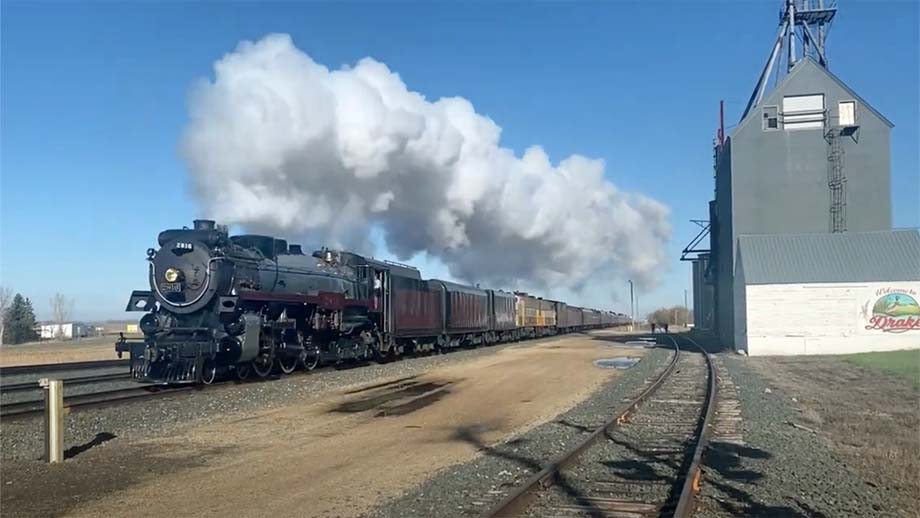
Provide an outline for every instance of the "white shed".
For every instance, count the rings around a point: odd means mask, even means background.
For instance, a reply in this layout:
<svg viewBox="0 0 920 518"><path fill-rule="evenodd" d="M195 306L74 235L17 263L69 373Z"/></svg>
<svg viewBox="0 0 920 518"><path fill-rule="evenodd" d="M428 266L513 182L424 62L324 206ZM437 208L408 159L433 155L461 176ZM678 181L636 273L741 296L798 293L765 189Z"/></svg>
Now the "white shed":
<svg viewBox="0 0 920 518"><path fill-rule="evenodd" d="M747 235L739 237L735 273L735 347L752 355L836 354L916 348L920 348L920 234L915 229L882 232L784 235Z"/></svg>
<svg viewBox="0 0 920 518"><path fill-rule="evenodd" d="M75 322L60 324L42 324L40 330L40 337L43 339L70 339L90 336L91 327L83 323Z"/></svg>

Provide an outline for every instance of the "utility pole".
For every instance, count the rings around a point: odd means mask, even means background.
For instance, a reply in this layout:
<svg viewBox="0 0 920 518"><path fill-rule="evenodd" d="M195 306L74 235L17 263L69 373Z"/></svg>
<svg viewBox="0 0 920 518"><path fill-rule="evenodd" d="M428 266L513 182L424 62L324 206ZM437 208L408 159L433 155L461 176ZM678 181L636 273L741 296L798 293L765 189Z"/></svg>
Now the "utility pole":
<svg viewBox="0 0 920 518"><path fill-rule="evenodd" d="M629 279L630 295L630 310L631 326L634 327L635 325L635 316L636 310L635 312L634 296L633 281Z"/></svg>
<svg viewBox="0 0 920 518"><path fill-rule="evenodd" d="M685 328L689 323L689 309L687 299L688 293L687 289L684 289L684 309L685 311L684 316L685 314L684 324Z"/></svg>

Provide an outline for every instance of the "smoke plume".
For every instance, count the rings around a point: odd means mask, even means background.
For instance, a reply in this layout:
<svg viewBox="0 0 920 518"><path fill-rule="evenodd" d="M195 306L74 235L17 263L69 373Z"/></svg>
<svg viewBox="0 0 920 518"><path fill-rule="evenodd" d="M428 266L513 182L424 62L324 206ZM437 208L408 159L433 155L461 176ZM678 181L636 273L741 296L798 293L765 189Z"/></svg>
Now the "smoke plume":
<svg viewBox="0 0 920 518"><path fill-rule="evenodd" d="M564 287L578 289L598 278L631 278L652 286L664 264L664 244L670 233L667 207L645 196L622 192L604 178L604 161L574 155L554 164L540 146L529 147L521 157L500 145L501 128L489 118L477 113L470 102L458 96L431 101L411 90L385 64L366 57L353 67L329 70L295 47L288 35L270 35L257 42L244 42L214 64L214 80L203 80L191 93L190 120L181 144L203 212L224 223L368 252L370 231L374 226L383 230L388 251L405 260L422 251L443 261L455 278L501 287Z"/></svg>

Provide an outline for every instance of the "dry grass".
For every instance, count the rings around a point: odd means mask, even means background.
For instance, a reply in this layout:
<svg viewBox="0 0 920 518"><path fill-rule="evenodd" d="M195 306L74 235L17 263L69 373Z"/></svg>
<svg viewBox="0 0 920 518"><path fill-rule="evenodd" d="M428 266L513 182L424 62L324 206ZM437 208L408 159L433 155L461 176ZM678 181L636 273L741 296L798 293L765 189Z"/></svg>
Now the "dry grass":
<svg viewBox="0 0 920 518"><path fill-rule="evenodd" d="M846 458L846 464L865 478L877 482L880 486L896 489L906 509L914 508L920 500L920 440L920 387L909 380L874 369L858 366L838 357L795 357L791 358L751 358L750 363L765 379L795 400L789 403L799 410L801 421L816 429L832 448Z"/></svg>
<svg viewBox="0 0 920 518"><path fill-rule="evenodd" d="M32 343L12 346L4 345L0 351L0 367L24 365L117 359L114 347L117 338L113 336L104 336L102 337L92 337L74 341Z"/></svg>

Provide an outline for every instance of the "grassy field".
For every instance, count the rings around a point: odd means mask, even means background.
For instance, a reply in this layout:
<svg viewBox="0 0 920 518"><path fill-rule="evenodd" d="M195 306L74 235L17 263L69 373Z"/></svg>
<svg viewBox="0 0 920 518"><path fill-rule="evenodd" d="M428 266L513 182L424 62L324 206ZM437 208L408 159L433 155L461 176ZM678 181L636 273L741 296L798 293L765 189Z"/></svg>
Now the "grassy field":
<svg viewBox="0 0 920 518"><path fill-rule="evenodd" d="M853 354L844 356L845 360L855 364L883 371L911 381L916 385L920 386L920 349Z"/></svg>

